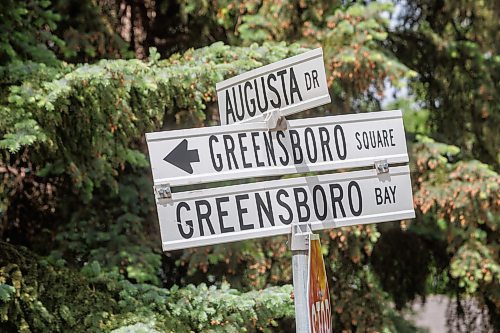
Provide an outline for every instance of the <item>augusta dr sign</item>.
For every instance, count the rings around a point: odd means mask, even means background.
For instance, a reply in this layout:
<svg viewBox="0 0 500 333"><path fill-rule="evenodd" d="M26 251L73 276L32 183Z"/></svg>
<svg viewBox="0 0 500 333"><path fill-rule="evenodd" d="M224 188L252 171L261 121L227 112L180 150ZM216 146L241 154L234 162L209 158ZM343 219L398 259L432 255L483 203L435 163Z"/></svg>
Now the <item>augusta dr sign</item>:
<svg viewBox="0 0 500 333"><path fill-rule="evenodd" d="M280 114L284 116L325 104L330 102L324 67L322 49L318 48L293 57L288 58L259 68L231 78L216 84L221 124L226 125L245 121L262 119L263 114L275 110L279 110Z"/></svg>

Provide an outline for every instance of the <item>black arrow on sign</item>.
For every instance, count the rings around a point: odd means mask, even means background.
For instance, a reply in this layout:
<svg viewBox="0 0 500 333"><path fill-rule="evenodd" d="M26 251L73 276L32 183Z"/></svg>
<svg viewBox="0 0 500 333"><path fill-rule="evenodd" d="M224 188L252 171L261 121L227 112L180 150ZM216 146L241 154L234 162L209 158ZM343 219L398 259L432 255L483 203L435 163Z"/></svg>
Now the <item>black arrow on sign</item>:
<svg viewBox="0 0 500 333"><path fill-rule="evenodd" d="M182 140L163 160L177 167L190 174L194 173L191 163L200 161L198 151L198 149L188 150L188 143L187 139Z"/></svg>

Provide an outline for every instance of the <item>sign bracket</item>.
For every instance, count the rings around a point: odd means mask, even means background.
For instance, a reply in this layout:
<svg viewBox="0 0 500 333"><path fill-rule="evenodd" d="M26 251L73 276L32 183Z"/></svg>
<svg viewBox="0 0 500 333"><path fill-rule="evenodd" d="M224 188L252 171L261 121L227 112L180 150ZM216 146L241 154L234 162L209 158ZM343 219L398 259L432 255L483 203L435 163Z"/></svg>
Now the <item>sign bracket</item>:
<svg viewBox="0 0 500 333"><path fill-rule="evenodd" d="M154 185L153 187L155 195L157 200L172 200L172 192L170 184L166 183L168 184L164 184Z"/></svg>
<svg viewBox="0 0 500 333"><path fill-rule="evenodd" d="M310 333L307 295L308 277L309 244L312 236L313 235L311 225L308 223L301 223L295 222L291 224L290 247L292 251L292 271L294 291L294 296L296 323L296 333Z"/></svg>
<svg viewBox="0 0 500 333"><path fill-rule="evenodd" d="M387 160L385 159L383 160L379 160L374 162L374 166L377 172L377 174L384 174L389 173L389 165Z"/></svg>
<svg viewBox="0 0 500 333"><path fill-rule="evenodd" d="M290 237L290 249L293 251L307 251L309 248L309 240L312 233L312 229L310 223L292 223L292 229Z"/></svg>
<svg viewBox="0 0 500 333"><path fill-rule="evenodd" d="M265 114L265 118L264 120L266 124L267 129L270 131L283 131L287 129L288 125L287 121L284 116L280 116L280 109L276 109L268 112Z"/></svg>

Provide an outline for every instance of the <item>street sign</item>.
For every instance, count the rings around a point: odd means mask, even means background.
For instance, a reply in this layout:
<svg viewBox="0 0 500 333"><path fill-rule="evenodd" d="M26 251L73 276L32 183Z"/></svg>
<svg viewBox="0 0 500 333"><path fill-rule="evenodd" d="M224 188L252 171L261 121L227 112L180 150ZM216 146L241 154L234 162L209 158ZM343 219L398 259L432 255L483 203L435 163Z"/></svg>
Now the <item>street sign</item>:
<svg viewBox="0 0 500 333"><path fill-rule="evenodd" d="M347 226L415 218L409 166L390 167L390 164L409 162L401 110L314 118L286 121L284 116L329 103L330 99L324 67L322 48L314 50L250 71L216 84L220 118L222 126L152 133L146 134L154 182L163 251L211 245L270 236L290 234L295 301L296 331L302 333L326 333L332 331L331 305L325 269L318 237L313 231ZM171 187L248 178L326 171L369 166L373 169L294 178L173 193Z"/></svg>
<svg viewBox="0 0 500 333"><path fill-rule="evenodd" d="M390 167L389 173L377 173L376 169L270 181L175 193L168 199L158 199L157 203L163 250L171 250L223 243L235 241L290 233L292 221L310 224L312 230L318 230L353 225L414 218L414 215L409 166Z"/></svg>
<svg viewBox="0 0 500 333"><path fill-rule="evenodd" d="M333 170L351 167L372 166L375 160L385 160L389 163L401 163L408 162L407 150L401 110L302 119L289 121L287 130L269 131L264 123L251 123L151 133L146 134L154 181L155 185L166 184L178 186L236 179Z"/></svg>
<svg viewBox="0 0 500 333"><path fill-rule="evenodd" d="M328 283L319 237L316 233L309 236L309 251L308 274L309 275L307 292L308 296L308 303L309 325L311 333L331 333L332 331L331 303L329 293Z"/></svg>
<svg viewBox="0 0 500 333"><path fill-rule="evenodd" d="M262 119L262 115L273 110L280 110L280 114L284 116L329 103L330 99L327 85L323 59L323 52L321 47L313 50L249 71L216 84L220 118L222 126L245 121Z"/></svg>

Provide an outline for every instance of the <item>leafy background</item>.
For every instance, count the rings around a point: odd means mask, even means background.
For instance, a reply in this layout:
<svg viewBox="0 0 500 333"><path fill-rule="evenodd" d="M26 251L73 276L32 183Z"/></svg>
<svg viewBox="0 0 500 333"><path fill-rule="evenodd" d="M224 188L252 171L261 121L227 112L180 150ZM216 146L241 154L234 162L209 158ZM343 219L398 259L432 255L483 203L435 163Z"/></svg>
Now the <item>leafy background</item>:
<svg viewBox="0 0 500 333"><path fill-rule="evenodd" d="M161 253L144 132L218 125L215 82L322 45L332 104L296 115L306 117L402 108L408 140L417 217L413 220L328 230L321 233L332 298L334 332L416 332L421 330L405 319L412 304L437 293L451 298L448 313L448 329L452 332L488 332L500 328L499 247L499 104L498 8L493 1L406 1L357 3L349 1L230 1L34 0L23 2L4 0L0 5L0 329L7 332L242 332L294 332L290 258L285 236L167 253ZM401 93L390 96L388 86Z"/></svg>

